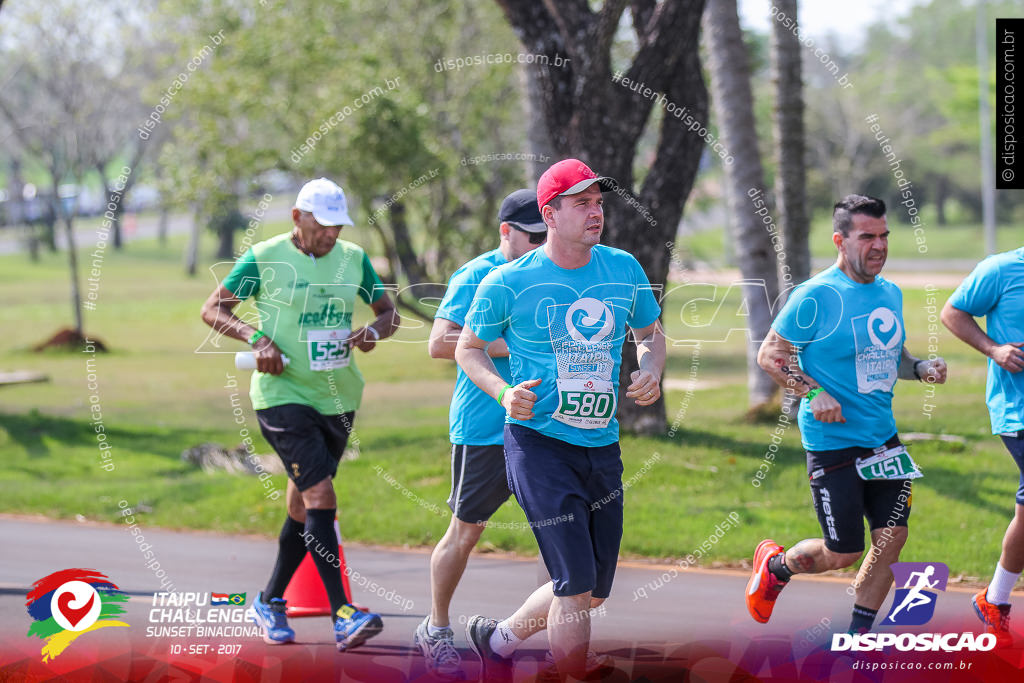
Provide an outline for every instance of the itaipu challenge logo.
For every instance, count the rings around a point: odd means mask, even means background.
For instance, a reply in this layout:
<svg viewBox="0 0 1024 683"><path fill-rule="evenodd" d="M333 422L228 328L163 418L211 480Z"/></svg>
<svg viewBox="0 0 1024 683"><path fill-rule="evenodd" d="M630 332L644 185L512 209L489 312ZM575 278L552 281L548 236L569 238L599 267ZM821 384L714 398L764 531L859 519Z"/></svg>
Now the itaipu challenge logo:
<svg viewBox="0 0 1024 683"><path fill-rule="evenodd" d="M56 572L36 581L26 597L26 606L28 613L34 620L26 636L34 636L46 641L41 651L43 662L53 659L62 653L72 642L85 633L112 626L129 627L127 623L112 618L123 613L128 596L99 571L91 569L72 568Z"/></svg>

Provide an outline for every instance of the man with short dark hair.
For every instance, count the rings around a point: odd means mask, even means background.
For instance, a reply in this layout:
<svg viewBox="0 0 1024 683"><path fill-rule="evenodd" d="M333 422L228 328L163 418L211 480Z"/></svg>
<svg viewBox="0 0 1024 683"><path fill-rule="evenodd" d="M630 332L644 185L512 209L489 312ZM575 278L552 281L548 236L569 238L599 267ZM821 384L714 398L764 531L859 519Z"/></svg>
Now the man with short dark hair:
<svg viewBox="0 0 1024 683"><path fill-rule="evenodd" d="M440 678L451 680L459 675L461 659L453 643L454 634L449 625L449 605L472 550L481 536L487 521L510 496L506 475L503 437L505 413L501 406L483 392L459 368L449 414L452 480L448 504L452 511L450 526L431 554L431 613L416 628L414 642L426 659L429 670ZM429 340L429 353L432 358L454 359L456 345L480 282L494 268L512 262L545 242L547 229L538 209L536 191L521 188L504 198L498 214L500 245L463 265L453 274L437 311ZM507 382L511 379L508 347L501 338L486 347L496 369Z"/></svg>
<svg viewBox="0 0 1024 683"><path fill-rule="evenodd" d="M769 621L777 596L795 573L820 573L853 565L864 552L863 517L868 519L872 545L854 583L856 590L850 633L869 631L893 580L890 568L906 541L911 502L911 479L921 476L898 438L892 410L893 387L898 378L944 383L947 365L941 358L921 361L906 351L900 288L879 276L887 256L888 229L884 201L866 196L849 194L834 206L832 239L838 253L836 264L796 287L774 321L759 351L758 363L781 387L802 397L798 417L812 497L824 537L800 541L788 550L768 538L757 546L746 597L749 614L761 624Z"/></svg>
<svg viewBox="0 0 1024 683"><path fill-rule="evenodd" d="M304 184L292 210L293 230L251 246L201 308L203 320L220 333L250 343L255 353L258 371L253 373L250 394L262 434L281 458L289 478L286 495L287 515L280 535L276 564L266 589L256 596L246 615L261 627L265 643L274 644L294 641L294 632L287 624L283 593L307 551L312 557L330 602L335 642L339 650L355 648L382 630L381 616L356 610L344 590L339 567L334 560L338 547L335 520L337 504L333 481L360 403L364 381L352 355L353 347L368 353L379 339L393 335L400 320L365 252L355 244L337 239L343 226L352 225L342 188L324 177ZM252 296L261 317L258 330L234 315L233 307ZM354 332L351 327L356 295L371 307L376 319Z"/></svg>
<svg viewBox="0 0 1024 683"><path fill-rule="evenodd" d="M1016 495L1015 513L1004 535L1001 553L991 583L972 598L975 611L985 624L987 632L994 634L1000 647L1011 646L1013 639L1009 630L1010 594L1024 567L1024 371L1024 290L1024 247L984 259L961 284L946 303L941 314L942 322L960 339L988 357L988 377L986 395L993 435L998 433L1020 470L1020 482ZM986 329L982 330L974 318L986 316Z"/></svg>
<svg viewBox="0 0 1024 683"><path fill-rule="evenodd" d="M639 369L633 373L625 395L643 407L658 401L666 344L659 321L660 309L642 267L629 253L599 244L604 224L602 189L611 188L611 180L600 177L578 159L564 159L546 170L538 182L537 201L548 232L545 246L491 272L481 283L456 350L456 360L472 381L506 409L504 440L509 483L530 524L552 581L538 588L514 614L501 622L476 615L467 625L467 638L485 666L509 657L522 640L547 627L556 673L580 679L585 675L590 634L590 611L610 595L622 532L622 464L615 418L622 347L629 326L635 337ZM498 374L485 349L499 338L504 340L510 351L512 382Z"/></svg>

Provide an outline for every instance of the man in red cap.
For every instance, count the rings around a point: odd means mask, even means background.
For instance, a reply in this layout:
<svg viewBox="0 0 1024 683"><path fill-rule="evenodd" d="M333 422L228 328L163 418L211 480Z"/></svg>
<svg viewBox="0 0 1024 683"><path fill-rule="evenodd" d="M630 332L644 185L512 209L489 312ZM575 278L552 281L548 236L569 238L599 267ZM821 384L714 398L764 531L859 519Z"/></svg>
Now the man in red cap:
<svg viewBox="0 0 1024 683"><path fill-rule="evenodd" d="M665 340L659 321L660 309L642 267L629 253L599 244L604 222L602 191L615 185L575 158L553 164L538 180L537 199L547 230L547 243L511 264L493 269L481 282L456 349L455 359L470 379L507 411L504 438L508 481L532 528L552 581L538 588L512 616L500 622L477 615L467 623L467 638L485 666L509 658L521 641L548 626L551 650L559 675L580 678L602 662L586 659L590 638L590 611L610 595L622 532L622 465L615 417L622 344L629 326L636 341L639 369L632 374L625 396L646 407L660 397L659 385L665 359ZM501 337L510 352L512 380L509 384L496 370L485 348Z"/></svg>
<svg viewBox="0 0 1024 683"><path fill-rule="evenodd" d="M454 644L454 634L449 624L449 606L470 556L490 518L511 495L507 482L504 453L504 410L485 394L459 370L449 412L452 478L448 504L452 511L449 527L431 554L431 612L415 630L414 643L425 657L428 670L439 680L458 680L461 676L461 658ZM429 353L432 358L454 359L455 348L480 281L495 267L509 263L541 245L546 240L546 227L539 213L535 190L524 188L511 193L503 200L498 214L500 245L463 265L452 275L446 292L436 312L429 340ZM487 348L501 376L510 379L508 348L500 340Z"/></svg>

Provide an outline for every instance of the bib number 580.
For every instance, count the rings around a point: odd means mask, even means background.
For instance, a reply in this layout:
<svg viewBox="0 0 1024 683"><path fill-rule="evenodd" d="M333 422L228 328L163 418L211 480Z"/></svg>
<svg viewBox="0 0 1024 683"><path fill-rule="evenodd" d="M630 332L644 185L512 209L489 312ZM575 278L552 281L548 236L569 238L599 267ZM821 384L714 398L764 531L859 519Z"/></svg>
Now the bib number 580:
<svg viewBox="0 0 1024 683"><path fill-rule="evenodd" d="M571 416L605 418L611 416L614 410L614 403L611 394L592 392L561 392L562 415Z"/></svg>

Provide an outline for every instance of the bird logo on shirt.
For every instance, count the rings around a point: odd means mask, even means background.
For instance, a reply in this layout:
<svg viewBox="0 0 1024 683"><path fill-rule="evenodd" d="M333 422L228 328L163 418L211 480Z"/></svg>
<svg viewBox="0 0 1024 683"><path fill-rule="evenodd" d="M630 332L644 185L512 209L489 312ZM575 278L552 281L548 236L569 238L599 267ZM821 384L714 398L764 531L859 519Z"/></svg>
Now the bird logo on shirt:
<svg viewBox="0 0 1024 683"><path fill-rule="evenodd" d="M569 306L565 316L565 324L571 338L575 341L583 343L597 343L608 337L614 329L614 316L606 304L599 300L589 297L580 299Z"/></svg>

